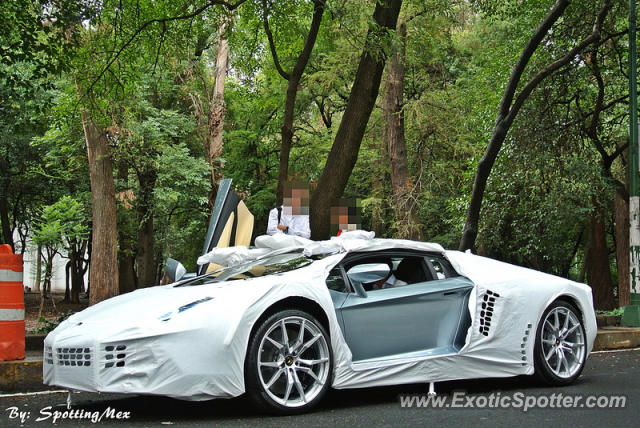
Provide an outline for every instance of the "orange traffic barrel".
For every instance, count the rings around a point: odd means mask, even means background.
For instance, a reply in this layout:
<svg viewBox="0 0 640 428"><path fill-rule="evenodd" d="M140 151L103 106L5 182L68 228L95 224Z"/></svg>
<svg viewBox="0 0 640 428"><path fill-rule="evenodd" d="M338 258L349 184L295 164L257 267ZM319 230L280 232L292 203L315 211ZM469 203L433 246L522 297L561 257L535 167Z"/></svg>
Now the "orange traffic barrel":
<svg viewBox="0 0 640 428"><path fill-rule="evenodd" d="M0 246L0 361L24 359L25 353L25 323L24 319L25 313L23 279L23 262L22 255L14 255L10 246L5 244Z"/></svg>

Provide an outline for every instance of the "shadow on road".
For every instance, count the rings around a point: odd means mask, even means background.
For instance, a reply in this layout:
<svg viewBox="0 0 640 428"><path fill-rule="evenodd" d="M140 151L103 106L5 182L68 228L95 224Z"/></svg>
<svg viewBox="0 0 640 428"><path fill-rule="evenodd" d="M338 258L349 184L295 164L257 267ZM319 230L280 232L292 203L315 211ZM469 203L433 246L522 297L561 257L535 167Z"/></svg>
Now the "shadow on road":
<svg viewBox="0 0 640 428"><path fill-rule="evenodd" d="M92 396L88 399L74 399L73 408L82 409L86 411L102 411L108 407L122 411L131 411L132 421L171 421L175 420L197 422L206 420L210 422L213 416L219 422L241 419L263 418L268 415L258 413L244 396L228 400L222 399L194 402L178 400L164 397L148 396L118 396L106 394ZM375 406L398 403L398 395L403 394L418 394L427 392L429 384L411 384L398 386L339 390L330 390L315 412L332 412L357 408L364 409L369 406ZM510 391L525 391L532 394L542 393L546 387L537 383L533 377L521 375L521 377L442 382L436 384L437 394L450 394L455 391L465 391L471 394L486 394L497 390L504 394ZM582 378L574 385L579 385L583 382Z"/></svg>

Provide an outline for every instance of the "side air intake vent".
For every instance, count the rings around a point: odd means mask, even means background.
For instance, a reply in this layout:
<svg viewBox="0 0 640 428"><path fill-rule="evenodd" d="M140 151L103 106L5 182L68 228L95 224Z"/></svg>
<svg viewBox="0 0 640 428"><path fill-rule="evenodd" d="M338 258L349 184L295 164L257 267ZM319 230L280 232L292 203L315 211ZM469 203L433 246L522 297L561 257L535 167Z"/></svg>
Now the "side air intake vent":
<svg viewBox="0 0 640 428"><path fill-rule="evenodd" d="M532 327L532 323L528 323L522 339L521 348L521 354L522 366L526 366L527 364L526 347L526 342L528 341Z"/></svg>
<svg viewBox="0 0 640 428"><path fill-rule="evenodd" d="M479 332L485 336L488 336L490 330L492 315L493 317L496 299L500 297L498 293L493 292L487 289L482 299L482 309L480 313L480 321Z"/></svg>

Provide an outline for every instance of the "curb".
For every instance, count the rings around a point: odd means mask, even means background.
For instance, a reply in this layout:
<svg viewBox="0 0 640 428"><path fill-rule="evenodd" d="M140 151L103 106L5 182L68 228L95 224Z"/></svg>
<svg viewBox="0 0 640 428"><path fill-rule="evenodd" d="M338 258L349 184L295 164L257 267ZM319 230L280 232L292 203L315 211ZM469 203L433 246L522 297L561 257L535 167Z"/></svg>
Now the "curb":
<svg viewBox="0 0 640 428"><path fill-rule="evenodd" d="M26 392L51 389L42 383L43 364L41 351L34 352L30 351L25 355L25 359L17 361L4 361L0 362L0 393L13 392Z"/></svg>
<svg viewBox="0 0 640 428"><path fill-rule="evenodd" d="M0 362L0 393L26 392L50 389L52 387L42 384L42 351L44 335L32 335L26 337L27 354L24 360ZM594 344L593 351L625 349L640 347L640 328L616 327L600 327Z"/></svg>
<svg viewBox="0 0 640 428"><path fill-rule="evenodd" d="M598 333L594 345L594 351L623 349L640 347L640 328L630 327L603 327L598 329Z"/></svg>

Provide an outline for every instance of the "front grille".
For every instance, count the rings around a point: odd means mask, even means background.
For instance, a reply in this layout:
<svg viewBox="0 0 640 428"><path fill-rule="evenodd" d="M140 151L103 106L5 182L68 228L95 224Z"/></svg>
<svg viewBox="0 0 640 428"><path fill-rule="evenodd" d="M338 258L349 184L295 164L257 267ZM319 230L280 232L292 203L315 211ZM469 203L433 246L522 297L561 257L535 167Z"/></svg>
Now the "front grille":
<svg viewBox="0 0 640 428"><path fill-rule="evenodd" d="M120 367L125 367L126 349L127 349L126 345L109 345L104 348L105 353L105 368Z"/></svg>
<svg viewBox="0 0 640 428"><path fill-rule="evenodd" d="M53 357L53 351L51 346L46 346L45 349L45 362L48 364L52 365L54 364Z"/></svg>
<svg viewBox="0 0 640 428"><path fill-rule="evenodd" d="M64 348L60 347L56 349L56 358L59 366L73 366L75 367L91 366L91 348L85 347L66 347Z"/></svg>

